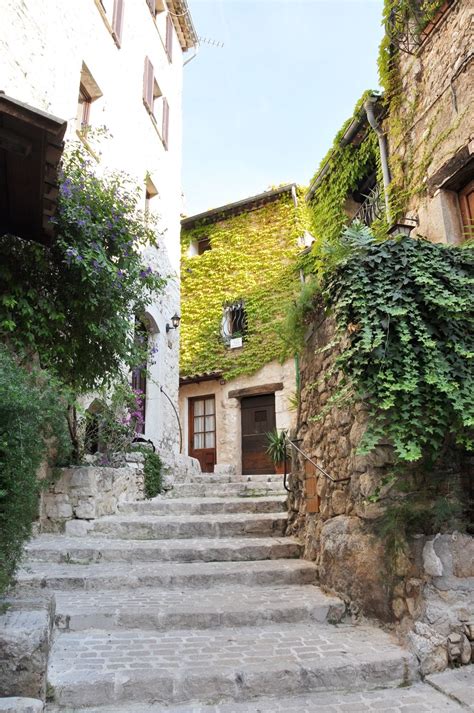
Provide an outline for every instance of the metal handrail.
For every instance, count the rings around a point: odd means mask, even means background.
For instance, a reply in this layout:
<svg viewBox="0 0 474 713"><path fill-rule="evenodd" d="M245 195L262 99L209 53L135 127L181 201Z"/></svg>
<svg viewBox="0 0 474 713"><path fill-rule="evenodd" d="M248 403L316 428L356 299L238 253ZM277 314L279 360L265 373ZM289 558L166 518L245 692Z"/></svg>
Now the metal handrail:
<svg viewBox="0 0 474 713"><path fill-rule="evenodd" d="M320 466L310 457L305 453L285 434L285 439L288 445L289 445L293 448L327 478L332 482L336 483L341 482L345 482L351 480L351 477L339 478L335 478L332 476ZM291 489L287 487L287 454L285 448L284 469L284 486L287 492L291 492Z"/></svg>

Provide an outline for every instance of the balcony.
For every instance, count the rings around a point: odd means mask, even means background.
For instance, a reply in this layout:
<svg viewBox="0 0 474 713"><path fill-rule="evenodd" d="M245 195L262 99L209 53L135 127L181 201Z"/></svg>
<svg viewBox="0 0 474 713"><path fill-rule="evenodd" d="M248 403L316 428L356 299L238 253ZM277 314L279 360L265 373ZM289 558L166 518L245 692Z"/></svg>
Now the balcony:
<svg viewBox="0 0 474 713"><path fill-rule="evenodd" d="M365 199L358 210L351 223L357 222L355 221L361 222L367 226L370 227L375 220L382 218L385 211L385 204L383 190L377 183L365 197Z"/></svg>

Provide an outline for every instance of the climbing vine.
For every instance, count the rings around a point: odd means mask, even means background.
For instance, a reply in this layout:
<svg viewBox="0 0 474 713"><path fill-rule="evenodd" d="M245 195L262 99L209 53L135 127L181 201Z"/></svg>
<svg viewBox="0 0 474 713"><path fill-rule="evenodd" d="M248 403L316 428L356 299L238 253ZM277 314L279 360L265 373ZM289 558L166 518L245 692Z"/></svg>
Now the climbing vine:
<svg viewBox="0 0 474 713"><path fill-rule="evenodd" d="M405 215L413 197L417 195L421 196L426 193L426 175L433 160L439 153L440 148L454 132L464 118L461 113L448 127L443 121L442 112L435 108L424 121L423 131L415 132L413 128L420 117L420 101L425 92L424 79L417 55L420 43L426 34L427 28L446 4L444 0L427 0L421 3L414 0L385 0L383 18L385 33L380 46L378 61L380 83L383 88L387 115L385 129L389 137L390 147L389 163L392 176L389 193L392 216L395 220ZM407 51L406 42L414 44L413 51Z"/></svg>
<svg viewBox="0 0 474 713"><path fill-rule="evenodd" d="M344 237L349 252L327 276L323 289L324 297L334 312L339 332L347 344L336 362L357 395L369 408L369 425L361 445L361 452L368 452L385 438L392 443L399 461L416 461L424 457L436 460L449 436L459 444L471 450L474 421L474 388L472 366L474 354L472 291L474 280L474 255L472 249L436 244L420 238L400 238L379 242L370 240L366 229L358 239L357 231L349 230Z"/></svg>
<svg viewBox="0 0 474 713"><path fill-rule="evenodd" d="M280 355L281 345L276 329L283 319L299 279L294 267L296 256L301 249L297 241L307 226L306 205L302 191L298 191L298 204L295 208L291 195L285 193L277 200L258 209L182 231L182 306L181 339L181 373L187 375L219 371L228 379L244 374L251 374ZM221 327L224 305L243 299L247 322L247 332L243 347L239 349L229 349L222 338ZM210 239L211 249L198 256L189 257L189 244L204 238Z"/></svg>
<svg viewBox="0 0 474 713"><path fill-rule="evenodd" d="M364 178L376 171L380 183L380 158L377 137L374 131L368 127L360 144L349 143L343 146L341 140L351 123L365 115L363 105L368 96L375 94L369 90L357 102L353 115L345 122L335 138L333 145L322 161L312 181L316 178L328 164L328 169L314 192L310 202L312 232L316 238L313 254L318 252L320 246L327 242L336 242L339 238L342 230L347 223L346 201ZM381 219L381 229L385 228L385 222Z"/></svg>

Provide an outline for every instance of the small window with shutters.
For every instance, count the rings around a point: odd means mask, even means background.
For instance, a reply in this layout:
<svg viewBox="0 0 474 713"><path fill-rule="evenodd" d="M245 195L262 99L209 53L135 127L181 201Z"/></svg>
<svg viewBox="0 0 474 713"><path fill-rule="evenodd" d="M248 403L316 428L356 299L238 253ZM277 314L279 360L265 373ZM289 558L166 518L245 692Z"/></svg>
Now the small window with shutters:
<svg viewBox="0 0 474 713"><path fill-rule="evenodd" d="M148 7L153 18L158 14L166 10L164 3L164 0L146 0Z"/></svg>
<svg viewBox="0 0 474 713"><path fill-rule="evenodd" d="M104 23L112 36L118 48L121 48L124 11L124 0L95 0L97 6L99 10Z"/></svg>
<svg viewBox="0 0 474 713"><path fill-rule="evenodd" d="M169 140L169 106L167 101L163 96L154 74L154 69L150 60L147 56L145 59L143 88L143 102L153 121L155 128L161 139L165 149L168 150Z"/></svg>
<svg viewBox="0 0 474 713"><path fill-rule="evenodd" d="M172 62L173 40L173 31L174 33L173 22L169 13L166 17L166 35L165 46L166 52L169 62Z"/></svg>

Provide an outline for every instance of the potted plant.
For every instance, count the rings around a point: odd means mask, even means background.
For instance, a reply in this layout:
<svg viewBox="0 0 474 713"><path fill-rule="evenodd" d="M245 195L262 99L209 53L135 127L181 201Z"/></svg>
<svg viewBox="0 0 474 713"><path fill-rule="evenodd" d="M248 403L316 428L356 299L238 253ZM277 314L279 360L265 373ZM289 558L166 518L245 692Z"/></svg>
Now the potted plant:
<svg viewBox="0 0 474 713"><path fill-rule="evenodd" d="M280 474L284 473L284 467L285 455L288 459L288 448L285 429L280 432L275 428L274 430L266 434L267 439L269 444L265 452L270 456L274 463L276 473Z"/></svg>

